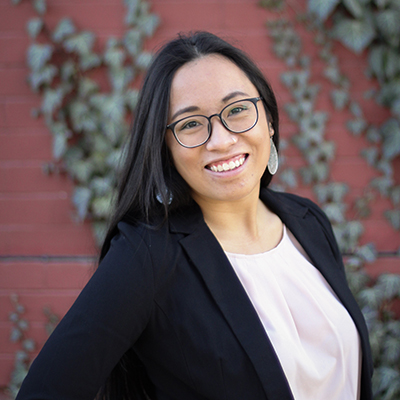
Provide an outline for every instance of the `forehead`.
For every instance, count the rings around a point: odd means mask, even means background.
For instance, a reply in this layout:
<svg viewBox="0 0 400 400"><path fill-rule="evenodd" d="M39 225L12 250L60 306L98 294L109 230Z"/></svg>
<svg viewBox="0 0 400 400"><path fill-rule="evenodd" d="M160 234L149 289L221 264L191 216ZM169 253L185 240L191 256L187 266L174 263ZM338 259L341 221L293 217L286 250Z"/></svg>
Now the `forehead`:
<svg viewBox="0 0 400 400"><path fill-rule="evenodd" d="M202 107L206 104L214 104L222 101L224 97L231 93L238 91L248 94L250 96L257 96L258 92L254 86L243 71L232 62L226 58L220 55L207 55L183 65L176 73L172 81L170 101L170 108L172 113L179 107L195 106Z"/></svg>

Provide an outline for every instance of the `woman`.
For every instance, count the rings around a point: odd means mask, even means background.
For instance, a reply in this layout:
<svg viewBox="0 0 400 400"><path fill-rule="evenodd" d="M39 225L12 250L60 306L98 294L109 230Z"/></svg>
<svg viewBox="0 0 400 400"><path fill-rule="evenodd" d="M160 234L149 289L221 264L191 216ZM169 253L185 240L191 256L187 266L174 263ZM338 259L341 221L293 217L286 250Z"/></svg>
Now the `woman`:
<svg viewBox="0 0 400 400"><path fill-rule="evenodd" d="M121 399L148 398L160 400L251 399L359 399L372 399L370 384L372 366L367 331L363 318L347 286L341 257L327 218L311 201L290 194L276 193L266 188L277 169L278 113L274 94L258 69L242 52L212 34L202 32L187 36L182 36L162 47L149 70L142 89L120 185L118 202L102 251L98 269L34 362L17 399L94 399Z"/></svg>

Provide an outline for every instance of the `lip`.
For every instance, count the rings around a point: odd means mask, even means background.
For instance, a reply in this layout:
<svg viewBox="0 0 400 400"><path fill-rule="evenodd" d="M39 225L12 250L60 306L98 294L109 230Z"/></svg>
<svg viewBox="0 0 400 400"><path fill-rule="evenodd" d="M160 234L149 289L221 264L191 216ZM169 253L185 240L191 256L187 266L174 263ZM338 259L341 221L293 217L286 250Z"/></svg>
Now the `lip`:
<svg viewBox="0 0 400 400"><path fill-rule="evenodd" d="M205 167L205 169L211 172L218 173L224 173L224 174L238 170L246 161L248 157L248 153L242 153L234 155L215 160L209 163Z"/></svg>

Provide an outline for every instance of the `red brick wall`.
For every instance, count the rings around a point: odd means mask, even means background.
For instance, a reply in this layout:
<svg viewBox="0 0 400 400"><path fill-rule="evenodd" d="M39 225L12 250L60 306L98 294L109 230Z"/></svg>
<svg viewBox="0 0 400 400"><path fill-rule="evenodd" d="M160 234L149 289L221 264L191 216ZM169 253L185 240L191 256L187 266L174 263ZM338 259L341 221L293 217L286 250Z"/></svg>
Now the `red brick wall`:
<svg viewBox="0 0 400 400"><path fill-rule="evenodd" d="M28 72L25 62L25 54L29 41L25 29L26 21L34 15L29 0L16 7L12 6L10 0L0 0L0 387L6 385L10 378L16 345L12 345L9 340L11 325L7 317L12 308L9 298L12 293L17 293L26 309L25 317L30 321L29 335L35 339L40 347L46 338L42 308L49 305L53 311L61 315L66 311L90 275L92 264L89 257L95 254L90 225L74 223L71 201L72 184L66 178L45 176L42 172L43 163L51 159L51 138L42 120L31 119L30 111L39 104L40 99L30 91L25 81ZM280 103L289 100L289 94L280 82L279 74L287 67L272 52L265 25L266 20L273 15L257 6L258 0L152 0L152 10L161 17L161 24L154 38L148 41L147 48L153 49L179 31L196 30L208 30L234 40L258 63L272 83ZM334 112L327 126L327 137L337 142L337 157L332 168L332 179L350 184L349 201L361 194L365 186L376 174L358 154L366 145L363 139L351 136L345 129L345 123L351 117L348 112ZM102 42L110 35L121 36L124 9L121 1L95 0L68 1L48 0L48 17L54 26L62 16L71 16L79 28L94 30ZM340 65L352 80L352 95L362 103L369 121L379 123L386 118L387 112L371 101L362 100L364 91L376 85L365 78L362 72L366 66L366 57L356 57L338 44L334 53L340 57ZM373 214L365 223L366 231L362 242L374 241L380 251L394 251L400 246L400 235L392 229L381 213L389 206L385 200L379 199L373 204ZM383 258L368 268L374 274L383 271L400 272L400 267L394 258ZM317 50L309 33L301 30L305 51L315 58L314 69L317 76L321 74L321 62L317 60ZM317 77L316 82L321 84L322 89L316 108L326 111L334 111L329 99L329 84ZM281 135L288 137L297 131L295 126L282 111ZM290 165L299 166L304 163L298 151L292 146L285 152ZM298 193L313 196L309 188L299 188Z"/></svg>

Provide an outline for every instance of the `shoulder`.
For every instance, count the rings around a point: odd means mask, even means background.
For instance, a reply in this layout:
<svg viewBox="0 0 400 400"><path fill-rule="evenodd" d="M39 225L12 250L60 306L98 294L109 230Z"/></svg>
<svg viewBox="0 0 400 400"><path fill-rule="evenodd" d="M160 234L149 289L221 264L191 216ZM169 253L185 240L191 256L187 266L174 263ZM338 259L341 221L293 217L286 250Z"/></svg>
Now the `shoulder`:
<svg viewBox="0 0 400 400"><path fill-rule="evenodd" d="M279 215L280 213L291 214L298 216L304 216L309 212L322 222L330 224L326 215L318 205L309 199L295 194L284 192L277 192L270 189L261 189L260 198Z"/></svg>

